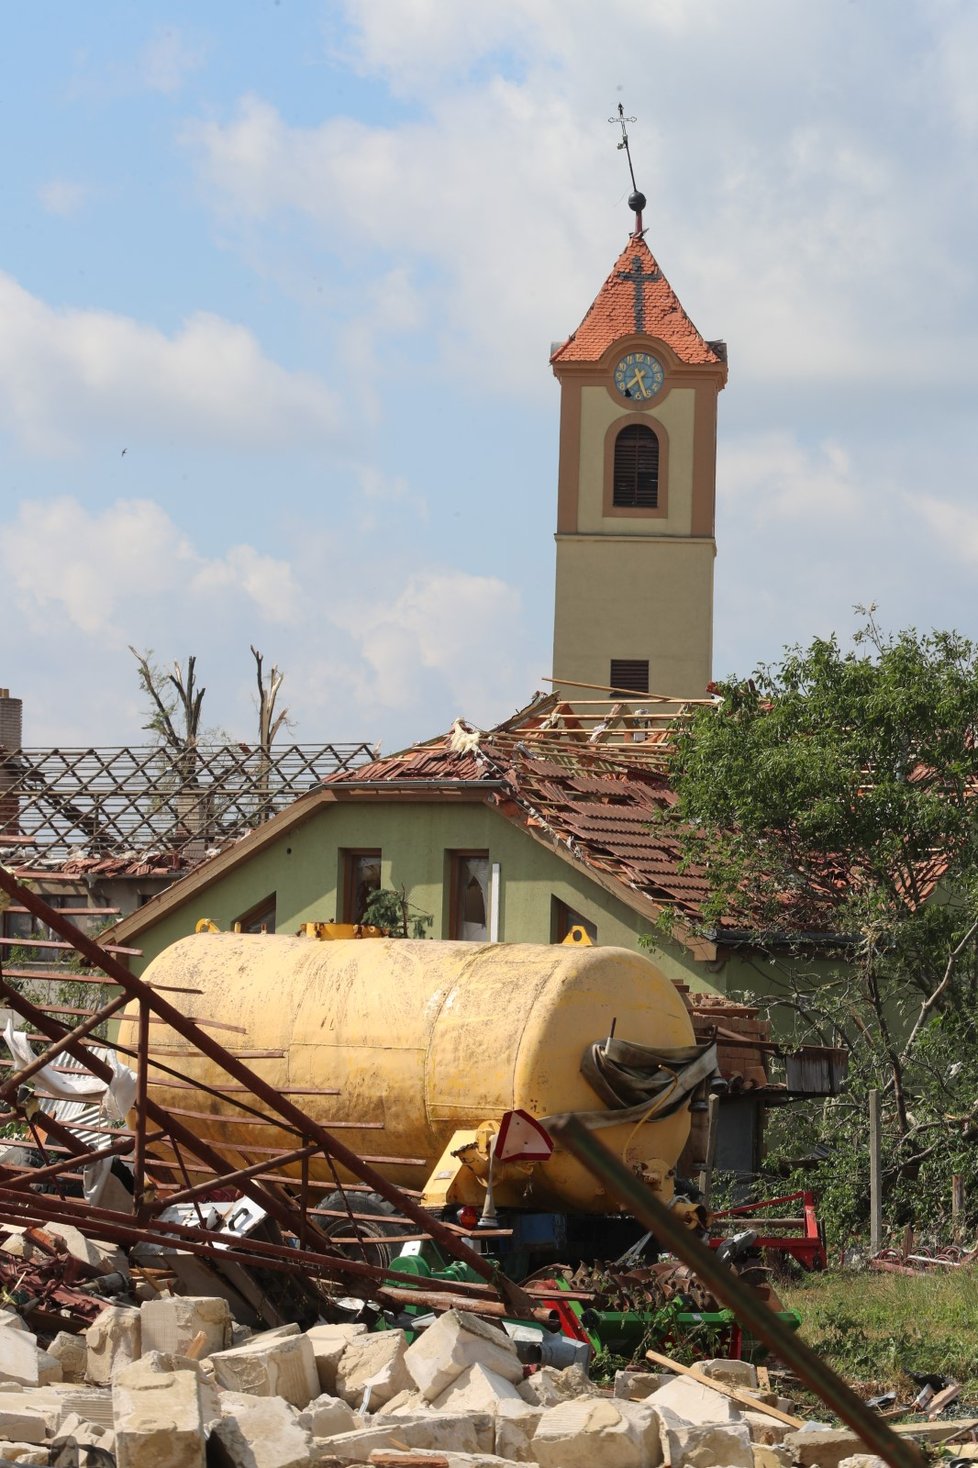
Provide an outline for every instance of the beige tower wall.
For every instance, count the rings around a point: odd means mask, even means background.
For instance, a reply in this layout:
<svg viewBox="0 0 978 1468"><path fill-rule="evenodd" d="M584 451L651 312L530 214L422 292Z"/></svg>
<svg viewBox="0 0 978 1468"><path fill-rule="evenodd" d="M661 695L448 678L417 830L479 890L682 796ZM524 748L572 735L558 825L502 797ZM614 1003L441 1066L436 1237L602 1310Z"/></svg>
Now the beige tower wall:
<svg viewBox="0 0 978 1468"><path fill-rule="evenodd" d="M632 535L557 535L554 678L607 686L611 657L650 660L650 689L657 694L701 698L711 675L715 544L712 538L636 538Z"/></svg>
<svg viewBox="0 0 978 1468"><path fill-rule="evenodd" d="M605 514L606 452L609 433L624 419L637 420L635 415L613 399L604 385L582 388L579 451L578 532L642 536L690 536L693 525L694 429L697 393L693 387L675 387L665 394L654 410L641 415L658 434L665 473L660 476L660 499L666 512L660 517ZM704 402L700 411L709 410Z"/></svg>
<svg viewBox="0 0 978 1468"><path fill-rule="evenodd" d="M573 684L609 685L612 659L649 661L649 692L665 696L702 697L712 674L717 397L726 377L725 364L691 365L678 359L666 344L652 335L615 340L598 361L555 366L562 390L558 487L557 558L553 676L560 690L573 697ZM614 444L624 425L647 423L659 439L659 492L656 506L624 508L613 503ZM614 386L614 364L631 350L654 351L665 367L664 389L646 404L624 399Z"/></svg>

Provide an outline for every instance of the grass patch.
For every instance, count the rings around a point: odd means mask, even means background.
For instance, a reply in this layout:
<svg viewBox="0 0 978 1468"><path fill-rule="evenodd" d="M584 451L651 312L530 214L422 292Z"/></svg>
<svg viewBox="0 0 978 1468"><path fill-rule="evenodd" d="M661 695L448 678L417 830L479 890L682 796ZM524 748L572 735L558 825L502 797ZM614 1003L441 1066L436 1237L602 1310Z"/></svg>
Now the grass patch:
<svg viewBox="0 0 978 1468"><path fill-rule="evenodd" d="M904 1374L908 1370L938 1372L962 1382L964 1398L978 1398L978 1272L967 1267L925 1277L834 1271L806 1277L800 1284L778 1288L784 1304L799 1311L803 1320L801 1335L835 1370L859 1390L868 1393L896 1388L904 1399L916 1390Z"/></svg>

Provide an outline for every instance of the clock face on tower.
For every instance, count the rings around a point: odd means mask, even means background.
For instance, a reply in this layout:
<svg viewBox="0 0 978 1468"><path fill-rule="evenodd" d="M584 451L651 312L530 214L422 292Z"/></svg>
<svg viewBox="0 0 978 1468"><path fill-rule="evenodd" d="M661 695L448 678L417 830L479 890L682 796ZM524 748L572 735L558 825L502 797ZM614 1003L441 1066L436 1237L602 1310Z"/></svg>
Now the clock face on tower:
<svg viewBox="0 0 978 1468"><path fill-rule="evenodd" d="M632 352L622 357L614 368L614 386L623 397L632 401L644 402L656 396L664 384L665 372L662 363L653 355L641 352Z"/></svg>

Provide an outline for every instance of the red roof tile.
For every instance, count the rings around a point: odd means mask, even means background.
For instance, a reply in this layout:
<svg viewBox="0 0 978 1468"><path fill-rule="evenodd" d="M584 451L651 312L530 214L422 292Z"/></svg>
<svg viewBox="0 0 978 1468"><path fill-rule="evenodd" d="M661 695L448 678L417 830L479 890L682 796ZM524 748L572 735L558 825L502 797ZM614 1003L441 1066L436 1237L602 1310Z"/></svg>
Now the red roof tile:
<svg viewBox="0 0 978 1468"><path fill-rule="evenodd" d="M615 341L639 333L653 336L666 343L681 361L689 365L721 364L723 359L716 349L702 337L686 313L643 238L631 237L576 332L552 354L551 362L596 362Z"/></svg>

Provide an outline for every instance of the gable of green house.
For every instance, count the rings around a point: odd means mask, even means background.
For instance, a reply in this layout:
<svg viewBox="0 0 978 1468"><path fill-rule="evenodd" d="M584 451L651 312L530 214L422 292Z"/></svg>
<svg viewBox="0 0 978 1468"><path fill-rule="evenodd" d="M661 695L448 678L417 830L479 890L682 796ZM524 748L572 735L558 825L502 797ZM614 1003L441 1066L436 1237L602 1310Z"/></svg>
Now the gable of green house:
<svg viewBox="0 0 978 1468"><path fill-rule="evenodd" d="M178 903L139 931L136 943L144 955L133 963L139 972L165 947L192 932L198 920L208 917L224 930L274 897L276 932L293 934L302 923L341 919L346 853L366 850L381 851L381 886L404 890L411 905L432 917L431 937L450 936L451 857L454 852L486 852L490 863L499 867L499 939L508 942L551 943L553 902L562 903L595 927L599 944L637 949L651 930L651 920L481 799L430 800L357 799L319 804L306 817L254 851L244 852L211 882L204 866L186 883L189 890L182 901L179 883L166 894L167 904ZM657 938L653 959L669 977L694 988L724 992L727 974L712 974L677 941Z"/></svg>

